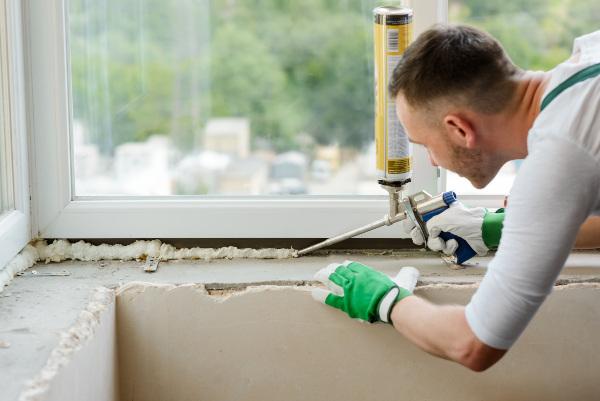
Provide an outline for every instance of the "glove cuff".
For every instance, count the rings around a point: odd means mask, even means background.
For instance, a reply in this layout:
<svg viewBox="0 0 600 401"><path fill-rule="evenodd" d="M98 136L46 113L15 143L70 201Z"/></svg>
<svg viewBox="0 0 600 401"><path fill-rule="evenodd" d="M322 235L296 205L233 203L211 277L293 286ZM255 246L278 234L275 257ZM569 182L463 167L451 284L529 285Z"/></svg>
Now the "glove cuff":
<svg viewBox="0 0 600 401"><path fill-rule="evenodd" d="M504 217L504 209L499 209L494 213L487 211L484 216L482 226L482 238L485 245L490 249L496 249L500 242L503 225Z"/></svg>
<svg viewBox="0 0 600 401"><path fill-rule="evenodd" d="M401 287L394 286L383 296L379 304L378 308L379 320L386 323L392 324L391 314L393 307L397 302L410 295L413 295L409 291Z"/></svg>

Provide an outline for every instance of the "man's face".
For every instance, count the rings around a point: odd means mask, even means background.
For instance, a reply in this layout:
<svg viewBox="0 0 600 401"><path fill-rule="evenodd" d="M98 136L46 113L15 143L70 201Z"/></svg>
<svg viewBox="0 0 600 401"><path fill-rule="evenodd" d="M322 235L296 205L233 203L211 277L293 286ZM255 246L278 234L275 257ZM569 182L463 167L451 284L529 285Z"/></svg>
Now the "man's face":
<svg viewBox="0 0 600 401"><path fill-rule="evenodd" d="M471 149L459 143L452 142L449 137L450 134L442 122L435 124L426 116L425 111L416 110L406 103L401 93L396 100L396 108L399 118L405 129L410 141L415 144L423 145L427 149L432 165L442 167L454 172L466 178L477 188L483 188L493 179L504 162L493 155L487 155L480 149Z"/></svg>

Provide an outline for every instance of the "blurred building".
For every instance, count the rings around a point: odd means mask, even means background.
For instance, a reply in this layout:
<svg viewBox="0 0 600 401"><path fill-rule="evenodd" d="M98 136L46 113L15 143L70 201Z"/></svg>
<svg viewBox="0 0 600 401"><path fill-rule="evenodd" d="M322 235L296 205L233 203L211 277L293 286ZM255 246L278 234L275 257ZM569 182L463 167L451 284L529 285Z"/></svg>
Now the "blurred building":
<svg viewBox="0 0 600 401"><path fill-rule="evenodd" d="M203 151L198 153L186 155L177 165L173 172L173 181L175 194L186 195L191 195L214 194L218 189L220 180L223 173L229 166L231 162L231 157L225 154L218 153L211 151Z"/></svg>
<svg viewBox="0 0 600 401"><path fill-rule="evenodd" d="M334 144L325 146L321 145L316 147L314 151L314 159L328 162L332 170L336 170L340 167L341 161L341 150L338 144Z"/></svg>
<svg viewBox="0 0 600 401"><path fill-rule="evenodd" d="M250 154L250 124L248 119L244 118L213 118L208 121L205 129L203 145L203 150L216 152L226 154L235 158L242 159L248 158Z"/></svg>
<svg viewBox="0 0 600 401"><path fill-rule="evenodd" d="M171 151L169 139L166 136L151 136L146 142L139 142L125 143L116 147L115 151L114 166L116 179L121 193L135 195L171 195L171 185L169 169L169 156Z"/></svg>
<svg viewBox="0 0 600 401"><path fill-rule="evenodd" d="M279 154L273 161L270 168L269 177L269 187L268 192L271 194L291 195L292 194L307 194L307 188L308 163L306 155L302 153L294 151Z"/></svg>
<svg viewBox="0 0 600 401"><path fill-rule="evenodd" d="M233 163L224 171L219 180L219 193L225 195L259 195L264 194L268 183L268 164L264 161L258 158L250 158L248 159L240 160Z"/></svg>
<svg viewBox="0 0 600 401"><path fill-rule="evenodd" d="M72 137L74 153L74 159L73 163L74 167L74 172L76 179L84 179L92 177L101 172L101 157L97 146L88 142L85 127L79 122L74 120L72 126Z"/></svg>

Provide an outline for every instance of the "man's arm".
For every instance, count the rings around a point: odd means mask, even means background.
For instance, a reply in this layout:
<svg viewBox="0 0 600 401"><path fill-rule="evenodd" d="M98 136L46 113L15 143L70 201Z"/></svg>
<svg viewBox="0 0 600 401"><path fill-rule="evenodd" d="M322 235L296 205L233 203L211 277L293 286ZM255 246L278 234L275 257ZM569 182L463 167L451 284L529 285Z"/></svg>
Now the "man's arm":
<svg viewBox="0 0 600 401"><path fill-rule="evenodd" d="M594 216L588 218L582 225L579 230L576 240L574 248L577 249L595 249L600 248L600 216Z"/></svg>
<svg viewBox="0 0 600 401"><path fill-rule="evenodd" d="M458 362L476 371L484 370L499 360L518 338L550 292L573 246L579 230L594 207L600 188L598 177L598 162L576 145L548 134L542 138L523 165L511 191L511 204L503 224L503 238L496 256L491 262L477 290L466 307L448 305L438 306L411 294L410 288L396 284L388 277L356 262L350 262L320 270L315 277L329 288L315 288L312 295L315 299L346 312L352 317L370 321L391 321L396 329L414 343L431 354ZM556 169L556 160L561 160L561 169Z"/></svg>
<svg viewBox="0 0 600 401"><path fill-rule="evenodd" d="M474 371L483 371L499 360L506 351L492 348L479 341L469 327L465 315L464 307L452 305L438 306L411 294L418 280L419 271L412 267L403 267L393 280L389 277L359 262L347 261L341 263L333 263L315 273L315 279L325 285L326 289L319 287L313 288L312 295L315 300L346 312L350 317L370 322L382 321L393 324L396 329L414 343L431 354L460 363Z"/></svg>
<svg viewBox="0 0 600 401"><path fill-rule="evenodd" d="M597 162L578 147L562 139L546 136L537 145L523 165L511 192L511 200L504 223L502 243L477 291L466 308L454 306L437 306L415 296L399 301L392 311L392 320L397 330L429 353L458 362L474 370L483 370L496 362L517 339L549 293L577 237L577 247L592 246L598 239L600 219L586 219L598 195ZM556 160L561 160L561 169L555 173ZM552 180L547 176L551 170Z"/></svg>
<svg viewBox="0 0 600 401"><path fill-rule="evenodd" d="M470 328L465 317L465 307L453 305L435 305L417 296L410 296L395 304L391 316L392 322L397 331L425 351L439 357L457 362L477 372L485 370L502 358L506 351L490 347L478 340Z"/></svg>

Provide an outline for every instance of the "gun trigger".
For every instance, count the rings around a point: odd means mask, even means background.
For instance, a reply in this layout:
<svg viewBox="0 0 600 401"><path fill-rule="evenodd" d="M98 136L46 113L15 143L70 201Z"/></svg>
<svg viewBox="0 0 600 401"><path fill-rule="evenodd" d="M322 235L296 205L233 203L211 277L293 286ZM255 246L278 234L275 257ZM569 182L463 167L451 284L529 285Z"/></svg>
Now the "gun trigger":
<svg viewBox="0 0 600 401"><path fill-rule="evenodd" d="M406 215L413 223L419 230L424 240L424 247L427 248L427 243L429 235L425 224L423 220L416 210L416 202L410 196L403 199L401 202L405 210Z"/></svg>

